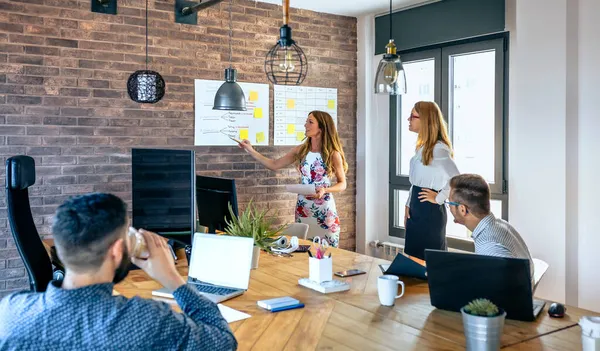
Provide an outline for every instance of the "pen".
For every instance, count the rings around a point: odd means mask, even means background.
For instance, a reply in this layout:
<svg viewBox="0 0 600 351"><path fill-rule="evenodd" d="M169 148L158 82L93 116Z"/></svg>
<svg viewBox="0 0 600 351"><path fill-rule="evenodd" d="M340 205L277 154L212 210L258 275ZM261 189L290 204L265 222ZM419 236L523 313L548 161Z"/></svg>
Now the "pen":
<svg viewBox="0 0 600 351"><path fill-rule="evenodd" d="M309 256L312 257L313 257L313 256L310 250L307 251Z"/></svg>

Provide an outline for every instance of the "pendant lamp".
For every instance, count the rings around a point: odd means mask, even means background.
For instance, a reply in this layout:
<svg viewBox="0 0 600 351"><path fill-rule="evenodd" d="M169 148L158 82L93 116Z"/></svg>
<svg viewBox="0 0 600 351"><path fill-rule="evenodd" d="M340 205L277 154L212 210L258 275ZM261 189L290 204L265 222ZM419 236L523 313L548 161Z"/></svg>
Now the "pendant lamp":
<svg viewBox="0 0 600 351"><path fill-rule="evenodd" d="M283 0L283 25L280 29L280 38L267 54L265 60L265 72L269 81L274 84L287 85L300 85L304 80L308 72L308 65L306 56L303 51L292 38L292 29L288 26L289 18L289 0Z"/></svg>
<svg viewBox="0 0 600 351"><path fill-rule="evenodd" d="M396 46L392 37L392 0L390 0L390 10L389 17L390 37L389 42L386 46L386 52L380 62L377 69L374 88L376 94L384 94L395 95L406 94L407 90L407 86L405 73L402 62L399 56L396 52Z"/></svg>
<svg viewBox="0 0 600 351"><path fill-rule="evenodd" d="M130 97L133 101L140 103L156 103L162 99L165 93L166 84L162 76L157 72L148 70L148 0L146 0L146 70L139 70L131 74L127 82L127 90Z"/></svg>
<svg viewBox="0 0 600 351"><path fill-rule="evenodd" d="M225 81L218 90L215 96L213 110L246 111L246 99L243 90L237 82L237 70L232 67L232 0L229 0L229 27L230 25L229 34L229 66L225 71Z"/></svg>

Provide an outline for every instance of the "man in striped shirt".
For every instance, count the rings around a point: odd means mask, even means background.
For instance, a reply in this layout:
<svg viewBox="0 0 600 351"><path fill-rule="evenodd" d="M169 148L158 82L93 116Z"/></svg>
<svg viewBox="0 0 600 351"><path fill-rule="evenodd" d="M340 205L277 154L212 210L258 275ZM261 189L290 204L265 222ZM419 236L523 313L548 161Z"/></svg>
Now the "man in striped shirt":
<svg viewBox="0 0 600 351"><path fill-rule="evenodd" d="M481 255L528 259L530 263L530 271L533 278L534 268L532 258L526 244L515 228L505 221L494 216L490 209L490 191L488 183L481 176L473 174L462 174L453 177L450 181L450 194L447 203L454 218L454 222L464 225L471 231L475 247L475 253Z"/></svg>

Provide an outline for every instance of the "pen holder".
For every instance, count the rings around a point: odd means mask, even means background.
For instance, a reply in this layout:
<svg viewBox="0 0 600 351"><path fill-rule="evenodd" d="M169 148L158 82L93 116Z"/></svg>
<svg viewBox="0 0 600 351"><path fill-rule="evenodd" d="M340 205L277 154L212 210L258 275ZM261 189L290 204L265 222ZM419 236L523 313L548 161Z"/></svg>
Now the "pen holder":
<svg viewBox="0 0 600 351"><path fill-rule="evenodd" d="M309 279L319 284L323 282L332 280L332 257L326 257L319 259L313 257L309 257Z"/></svg>

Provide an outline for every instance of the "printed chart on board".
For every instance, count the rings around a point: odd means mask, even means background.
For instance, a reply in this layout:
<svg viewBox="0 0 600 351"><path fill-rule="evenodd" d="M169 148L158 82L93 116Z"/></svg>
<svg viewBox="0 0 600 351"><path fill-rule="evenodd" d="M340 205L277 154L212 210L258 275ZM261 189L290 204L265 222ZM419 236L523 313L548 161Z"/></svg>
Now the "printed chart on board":
<svg viewBox="0 0 600 351"><path fill-rule="evenodd" d="M231 138L240 140L247 139L254 145L269 145L269 85L238 82L244 92L247 103L247 111L229 111L213 110L214 99L216 92L224 81L195 79L195 146L228 146L237 144Z"/></svg>
<svg viewBox="0 0 600 351"><path fill-rule="evenodd" d="M304 140L305 122L309 113L314 110L321 110L330 113L337 127L337 89L312 87L274 85L274 145L298 145Z"/></svg>

